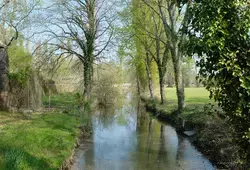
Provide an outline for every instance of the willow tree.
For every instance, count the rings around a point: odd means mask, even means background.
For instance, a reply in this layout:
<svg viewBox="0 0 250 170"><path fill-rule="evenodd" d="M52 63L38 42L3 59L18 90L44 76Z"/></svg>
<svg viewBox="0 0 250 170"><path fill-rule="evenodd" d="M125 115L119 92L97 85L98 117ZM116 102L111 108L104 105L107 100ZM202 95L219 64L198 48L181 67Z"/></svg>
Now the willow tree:
<svg viewBox="0 0 250 170"><path fill-rule="evenodd" d="M164 103L165 97L164 83L164 79L166 71L166 66L168 58L168 52L165 47L163 41L165 38L160 18L154 14L150 8L141 1L132 1L133 9L132 13L133 17L133 22L135 33L135 41L137 45L137 48L139 52L143 51L146 65L146 69L149 81L149 88L151 92L152 87L151 74L150 69L151 63L155 63L157 67L158 74L160 87L161 103ZM151 96L152 98L152 91Z"/></svg>
<svg viewBox="0 0 250 170"><path fill-rule="evenodd" d="M164 29L165 35L167 39L165 45L171 57L173 63L175 79L176 89L178 101L178 114L183 110L185 104L184 93L184 87L182 71L182 66L183 58L185 54L184 45L185 47L187 41L186 36L187 25L189 17L189 8L191 1L186 0L180 1L182 0L160 0L150 1L143 0L145 4L147 4L149 8L151 8L157 16L159 16L162 22Z"/></svg>
<svg viewBox="0 0 250 170"><path fill-rule="evenodd" d="M124 5L127 5L120 14L120 20L123 28L119 27L119 33L120 45L118 53L120 57L122 55L133 69L136 78L138 94L141 94L141 90L145 90L147 86L148 88L152 99L154 96L154 92L153 83L155 78L155 74L156 70L151 56L147 52L142 42L149 43L147 38L143 35L140 27L145 27L136 23L137 21L142 18L144 14L139 10L137 10L139 4L135 1L131 1L131 2Z"/></svg>
<svg viewBox="0 0 250 170"><path fill-rule="evenodd" d="M24 1L10 0L3 0L0 4L0 110L8 110L8 103L9 81L9 77L8 79L9 71L9 65L8 48L12 43L14 41L19 37L19 32L27 26L27 21L28 17L34 9L38 4L38 0L32 0L28 2Z"/></svg>

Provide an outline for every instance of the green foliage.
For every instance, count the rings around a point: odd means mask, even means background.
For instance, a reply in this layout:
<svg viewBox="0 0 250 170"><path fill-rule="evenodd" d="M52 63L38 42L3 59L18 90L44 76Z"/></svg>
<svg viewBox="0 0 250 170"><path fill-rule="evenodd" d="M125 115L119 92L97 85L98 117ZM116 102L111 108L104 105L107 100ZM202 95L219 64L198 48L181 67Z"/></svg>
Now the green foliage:
<svg viewBox="0 0 250 170"><path fill-rule="evenodd" d="M155 54L155 46L153 45L154 41L152 37L148 35L153 34L153 26L154 26L149 9L146 4L141 1L133 1L129 2L127 7L123 9L123 11L119 13L120 19L123 23L123 27L119 29L120 31L119 36L120 34L120 39L121 43L118 54L120 58L122 56L131 68L128 68L130 71L132 67L134 72L133 75L133 79L138 78L141 87L144 91L148 84L148 79L146 69L146 52L150 51ZM148 55L149 61L149 65L152 76L153 82L157 82L158 74L157 66L151 55ZM147 31L152 33L148 33L147 36Z"/></svg>
<svg viewBox="0 0 250 170"><path fill-rule="evenodd" d="M250 138L245 134L249 133L250 123L250 71L250 53L249 49L250 45L250 37L249 33L250 27L250 8L248 1L242 0L233 1L223 0L213 0L209 1L205 0L201 0L196 3L194 3L191 12L193 17L190 23L192 28L190 32L190 48L193 53L197 53L200 58L198 65L200 68L200 75L206 79L205 83L206 87L226 113L235 127L237 132L237 140L242 147L242 157L249 160L250 156L249 149L250 151Z"/></svg>
<svg viewBox="0 0 250 170"><path fill-rule="evenodd" d="M27 84L29 78L30 72L30 68L28 67L24 68L26 69L21 69L17 72L9 73L9 79L12 80L17 81L17 82L21 87L25 87Z"/></svg>
<svg viewBox="0 0 250 170"><path fill-rule="evenodd" d="M23 87L26 85L28 80L31 66L31 63L32 59L30 55L24 48L22 39L19 39L12 43L12 45L8 48L8 52L10 67L10 71L9 76L10 80L14 80L18 83Z"/></svg>
<svg viewBox="0 0 250 170"><path fill-rule="evenodd" d="M32 59L30 55L25 49L23 45L22 39L20 38L21 39L17 40L14 42L12 44L8 49L9 60L10 64L10 72L17 72L24 68L32 66L31 65L31 63Z"/></svg>
<svg viewBox="0 0 250 170"><path fill-rule="evenodd" d="M82 107L84 102L84 96L79 93L76 93L75 96L76 102L78 106L78 107Z"/></svg>
<svg viewBox="0 0 250 170"><path fill-rule="evenodd" d="M105 106L114 105L116 98L118 95L118 89L117 85L115 88L115 82L116 82L114 78L115 77L114 75L109 73L110 74L102 74L98 81L97 79L96 85L94 89L95 96L97 100L98 104Z"/></svg>

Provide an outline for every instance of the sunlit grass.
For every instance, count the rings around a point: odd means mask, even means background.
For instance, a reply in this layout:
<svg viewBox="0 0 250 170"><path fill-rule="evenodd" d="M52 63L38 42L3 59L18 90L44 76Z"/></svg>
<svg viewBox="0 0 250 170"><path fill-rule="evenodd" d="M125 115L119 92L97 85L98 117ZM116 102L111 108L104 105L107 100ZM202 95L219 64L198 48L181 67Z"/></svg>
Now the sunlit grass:
<svg viewBox="0 0 250 170"><path fill-rule="evenodd" d="M212 103L214 103L215 102L211 99L209 99L209 93L205 88L201 87L202 88L185 88L185 108L183 114L189 114L194 113L195 110L201 109L203 108L205 104ZM159 91L157 88L156 93L156 94L158 102L156 102L157 108L166 112L167 113L171 113L175 110L177 109L177 101L176 88L167 88L165 89L166 95L166 103L163 105L159 104Z"/></svg>
<svg viewBox="0 0 250 170"><path fill-rule="evenodd" d="M70 155L79 132L77 126L79 126L79 122L78 118L74 117L64 114L54 113L38 114L33 116L31 120L26 120L25 117L16 117L16 114L11 114L10 112L7 116L5 112L0 112L1 120L10 120L9 122L4 124L0 129L0 169L9 169L13 170L18 169L58 169L64 160L68 158Z"/></svg>
<svg viewBox="0 0 250 170"><path fill-rule="evenodd" d="M72 150L76 141L79 131L80 122L79 117L68 114L61 113L60 111L53 111L55 112L37 113L32 114L31 118L19 113L14 113L0 112L0 169L13 170L25 169L26 170L42 170L47 169L45 170L59 169L64 160L66 160L72 154ZM74 105L73 95L59 95L50 99L54 107L58 108L63 105L69 107Z"/></svg>
<svg viewBox="0 0 250 170"><path fill-rule="evenodd" d="M204 88L185 88L185 100L186 104L201 104L209 102L211 102L213 101L209 99L209 92ZM172 102L177 102L176 88L166 88L166 100Z"/></svg>

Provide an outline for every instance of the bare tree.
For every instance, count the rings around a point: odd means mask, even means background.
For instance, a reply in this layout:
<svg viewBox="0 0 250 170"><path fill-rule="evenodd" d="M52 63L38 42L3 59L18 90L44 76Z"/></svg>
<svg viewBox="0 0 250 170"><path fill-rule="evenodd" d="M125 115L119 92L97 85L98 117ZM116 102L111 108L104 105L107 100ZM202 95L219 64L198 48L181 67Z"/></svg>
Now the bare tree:
<svg viewBox="0 0 250 170"><path fill-rule="evenodd" d="M47 44L54 47L55 53L60 53L59 57L76 56L84 66L84 74L83 72L84 80L84 96L86 101L90 99L92 87L93 75L93 65L95 60L99 58L101 53L107 48L110 43L113 33L112 27L112 23L114 19L110 14L112 9L108 5L108 1L104 0L70 0L58 2L56 6L57 12L53 17L49 17L46 25L46 29L44 32L50 36L49 40ZM49 10L56 10L54 8Z"/></svg>

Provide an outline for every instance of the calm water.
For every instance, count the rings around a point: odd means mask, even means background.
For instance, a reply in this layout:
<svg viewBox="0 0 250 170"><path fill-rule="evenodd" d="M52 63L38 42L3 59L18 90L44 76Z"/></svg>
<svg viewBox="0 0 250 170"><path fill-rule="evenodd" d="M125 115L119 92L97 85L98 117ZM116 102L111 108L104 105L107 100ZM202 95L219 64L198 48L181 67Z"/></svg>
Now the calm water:
<svg viewBox="0 0 250 170"><path fill-rule="evenodd" d="M93 118L93 134L91 138L84 141L76 155L76 162L73 166L73 169L86 170L183 170L203 170L205 169L210 170L215 168L205 157L192 146L188 140L178 135L173 127L169 125L161 123L154 119L150 118L149 114L144 110L140 103L132 100L130 96L127 96L121 104L114 109L97 111Z"/></svg>

